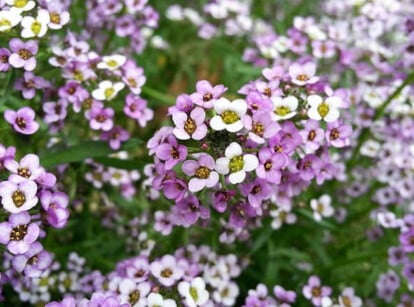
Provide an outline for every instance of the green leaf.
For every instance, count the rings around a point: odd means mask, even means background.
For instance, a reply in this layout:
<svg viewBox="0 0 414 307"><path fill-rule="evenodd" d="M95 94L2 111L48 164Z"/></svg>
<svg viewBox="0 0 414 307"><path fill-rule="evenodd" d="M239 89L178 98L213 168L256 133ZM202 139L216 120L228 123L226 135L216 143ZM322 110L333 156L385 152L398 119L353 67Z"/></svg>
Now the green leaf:
<svg viewBox="0 0 414 307"><path fill-rule="evenodd" d="M112 167L120 169L128 170L132 170L141 169L147 164L147 161L140 159L141 160L125 159L121 159L105 157L99 157L94 159L96 162L108 167Z"/></svg>

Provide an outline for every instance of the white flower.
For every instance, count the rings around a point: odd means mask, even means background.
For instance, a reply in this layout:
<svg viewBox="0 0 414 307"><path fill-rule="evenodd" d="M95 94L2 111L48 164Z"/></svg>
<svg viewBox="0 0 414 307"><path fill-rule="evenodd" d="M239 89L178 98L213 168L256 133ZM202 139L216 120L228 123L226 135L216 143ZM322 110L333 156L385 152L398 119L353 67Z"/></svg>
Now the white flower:
<svg viewBox="0 0 414 307"><path fill-rule="evenodd" d="M281 208L277 208L279 209L269 211L273 219L271 223L271 227L274 229L279 229L284 224L282 223L293 224L296 222L296 215L290 212L290 210L285 209Z"/></svg>
<svg viewBox="0 0 414 307"><path fill-rule="evenodd" d="M311 207L314 211L313 215L315 220L319 221L324 217L329 217L333 215L334 214L334 210L331 205L331 198L329 195L325 194L318 199L320 200L314 199L312 199L310 203Z"/></svg>
<svg viewBox="0 0 414 307"><path fill-rule="evenodd" d="M61 29L62 27L68 23L70 19L70 15L69 12L65 11L60 12L57 10L51 9L49 14L50 18L50 22L48 25L50 29L57 30Z"/></svg>
<svg viewBox="0 0 414 307"><path fill-rule="evenodd" d="M237 143L233 142L226 148L225 153L225 157L217 159L216 164L216 169L218 173L225 175L230 173L229 177L229 181L233 184L235 184L243 182L246 176L246 172L255 170L258 166L258 159L255 155L249 154L243 155L241 146Z"/></svg>
<svg viewBox="0 0 414 307"><path fill-rule="evenodd" d="M150 293L147 298L147 306L150 307L176 307L177 305L175 301L171 299L164 299L161 294L157 293Z"/></svg>
<svg viewBox="0 0 414 307"><path fill-rule="evenodd" d="M6 0L6 3L14 8L15 8L21 12L26 11L28 11L32 10L35 6L35 1L23 0Z"/></svg>
<svg viewBox="0 0 414 307"><path fill-rule="evenodd" d="M103 55L102 61L97 64L97 68L102 69L115 70L122 66L126 61L126 57L122 55L120 55L116 54L118 55L104 56Z"/></svg>
<svg viewBox="0 0 414 307"><path fill-rule="evenodd" d="M320 120L322 119L327 122L333 122L339 118L339 111L338 109L341 104L341 100L339 97L331 96L324 100L320 96L316 95L310 95L307 100L310 107L307 114L308 114L309 118L316 120Z"/></svg>
<svg viewBox="0 0 414 307"><path fill-rule="evenodd" d="M178 289L179 293L183 296L188 307L194 307L202 305L208 301L209 297L209 292L205 288L205 284L204 280L200 277L196 277L190 283L185 281L180 282L178 285Z"/></svg>
<svg viewBox="0 0 414 307"><path fill-rule="evenodd" d="M297 98L293 96L289 96L284 98L275 96L277 97L272 97L273 107L273 112L271 113L272 119L277 121L278 120L288 119L293 117L297 114L296 110L298 106L298 100Z"/></svg>
<svg viewBox="0 0 414 307"><path fill-rule="evenodd" d="M350 288L345 288L342 292L340 297L339 298L339 306L342 307L359 307L363 306L361 298L357 297L354 293L354 289L349 287Z"/></svg>
<svg viewBox="0 0 414 307"><path fill-rule="evenodd" d="M42 9L38 11L38 14L36 18L34 18L31 16L25 16L21 22L21 24L23 28L21 35L23 38L42 37L46 34L50 20L50 16L48 11L43 9Z"/></svg>
<svg viewBox="0 0 414 307"><path fill-rule="evenodd" d="M104 100L110 100L114 98L117 94L120 91L124 88L125 84L121 82L112 83L111 81L106 80L99 83L99 88L94 90L92 93L93 98L103 101Z"/></svg>
<svg viewBox="0 0 414 307"><path fill-rule="evenodd" d="M214 102L214 110L218 115L214 116L210 121L210 125L213 130L220 131L225 129L230 132L237 132L243 129L243 124L241 118L246 113L247 109L247 105L246 101L242 99L238 99L231 102L225 98L220 98Z"/></svg>
<svg viewBox="0 0 414 307"><path fill-rule="evenodd" d="M321 306L324 307L339 307L339 305L333 303L332 299L328 297L323 297L321 301Z"/></svg>
<svg viewBox="0 0 414 307"><path fill-rule="evenodd" d="M374 158L374 157L378 156L379 153L381 148L381 144L374 140L368 140L364 142L360 149L360 151L361 155Z"/></svg>
<svg viewBox="0 0 414 307"><path fill-rule="evenodd" d="M11 9L7 11L0 11L0 32L8 31L9 30L19 24L22 19L22 17L20 14L19 10L13 9Z"/></svg>
<svg viewBox="0 0 414 307"><path fill-rule="evenodd" d="M236 299L239 294L239 289L237 285L233 282L223 281L221 281L216 289L216 291L214 291L213 296L215 302L220 303L225 306L233 306L235 303Z"/></svg>
<svg viewBox="0 0 414 307"><path fill-rule="evenodd" d="M377 215L377 219L380 225L385 228L397 228L401 226L402 222L401 220L397 218L395 214L392 212L387 211L385 212L378 212Z"/></svg>

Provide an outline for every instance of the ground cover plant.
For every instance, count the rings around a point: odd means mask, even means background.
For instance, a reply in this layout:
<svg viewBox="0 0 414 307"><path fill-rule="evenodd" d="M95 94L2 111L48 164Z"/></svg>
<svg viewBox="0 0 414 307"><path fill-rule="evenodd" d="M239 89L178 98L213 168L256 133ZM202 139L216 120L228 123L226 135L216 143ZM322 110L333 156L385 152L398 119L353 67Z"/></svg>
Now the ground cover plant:
<svg viewBox="0 0 414 307"><path fill-rule="evenodd" d="M0 297L3 306L168 306L286 306L358 307L363 306L414 306L414 80L414 3L410 0L350 0L340 1L218 0L182 1L130 0L0 0L0 250L1 254Z"/></svg>

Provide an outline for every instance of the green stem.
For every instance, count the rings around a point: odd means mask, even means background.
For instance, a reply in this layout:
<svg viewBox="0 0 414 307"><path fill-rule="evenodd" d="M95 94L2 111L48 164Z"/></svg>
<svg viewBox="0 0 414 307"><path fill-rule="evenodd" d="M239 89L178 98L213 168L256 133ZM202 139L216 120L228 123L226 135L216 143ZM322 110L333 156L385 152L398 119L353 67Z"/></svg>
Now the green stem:
<svg viewBox="0 0 414 307"><path fill-rule="evenodd" d="M170 106L175 104L175 98L160 92L157 90L146 86L142 88L142 90L143 94L151 98L156 101L149 101L149 105L152 107L163 106Z"/></svg>
<svg viewBox="0 0 414 307"><path fill-rule="evenodd" d="M414 82L414 71L407 76L405 81L391 94L377 110L373 118L373 121L376 121L384 115L386 109L390 104L402 91L406 86ZM370 127L366 128L363 128L359 136L357 145L356 146L350 159L348 160L347 167L349 169L353 167L359 155L361 147L371 134Z"/></svg>

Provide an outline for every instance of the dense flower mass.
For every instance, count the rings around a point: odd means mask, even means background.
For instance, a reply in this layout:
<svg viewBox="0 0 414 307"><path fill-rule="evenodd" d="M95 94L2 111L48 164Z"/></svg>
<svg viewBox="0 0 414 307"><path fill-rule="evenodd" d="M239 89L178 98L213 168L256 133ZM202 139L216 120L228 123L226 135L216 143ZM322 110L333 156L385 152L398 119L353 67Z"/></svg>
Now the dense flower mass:
<svg viewBox="0 0 414 307"><path fill-rule="evenodd" d="M414 306L414 172L414 5L411 0L277 1L228 0L174 1L124 0L51 1L47 0L0 0L0 288L0 304L6 306L89 307L96 306L207 307L220 306L271 307L308 306L335 307Z"/></svg>

